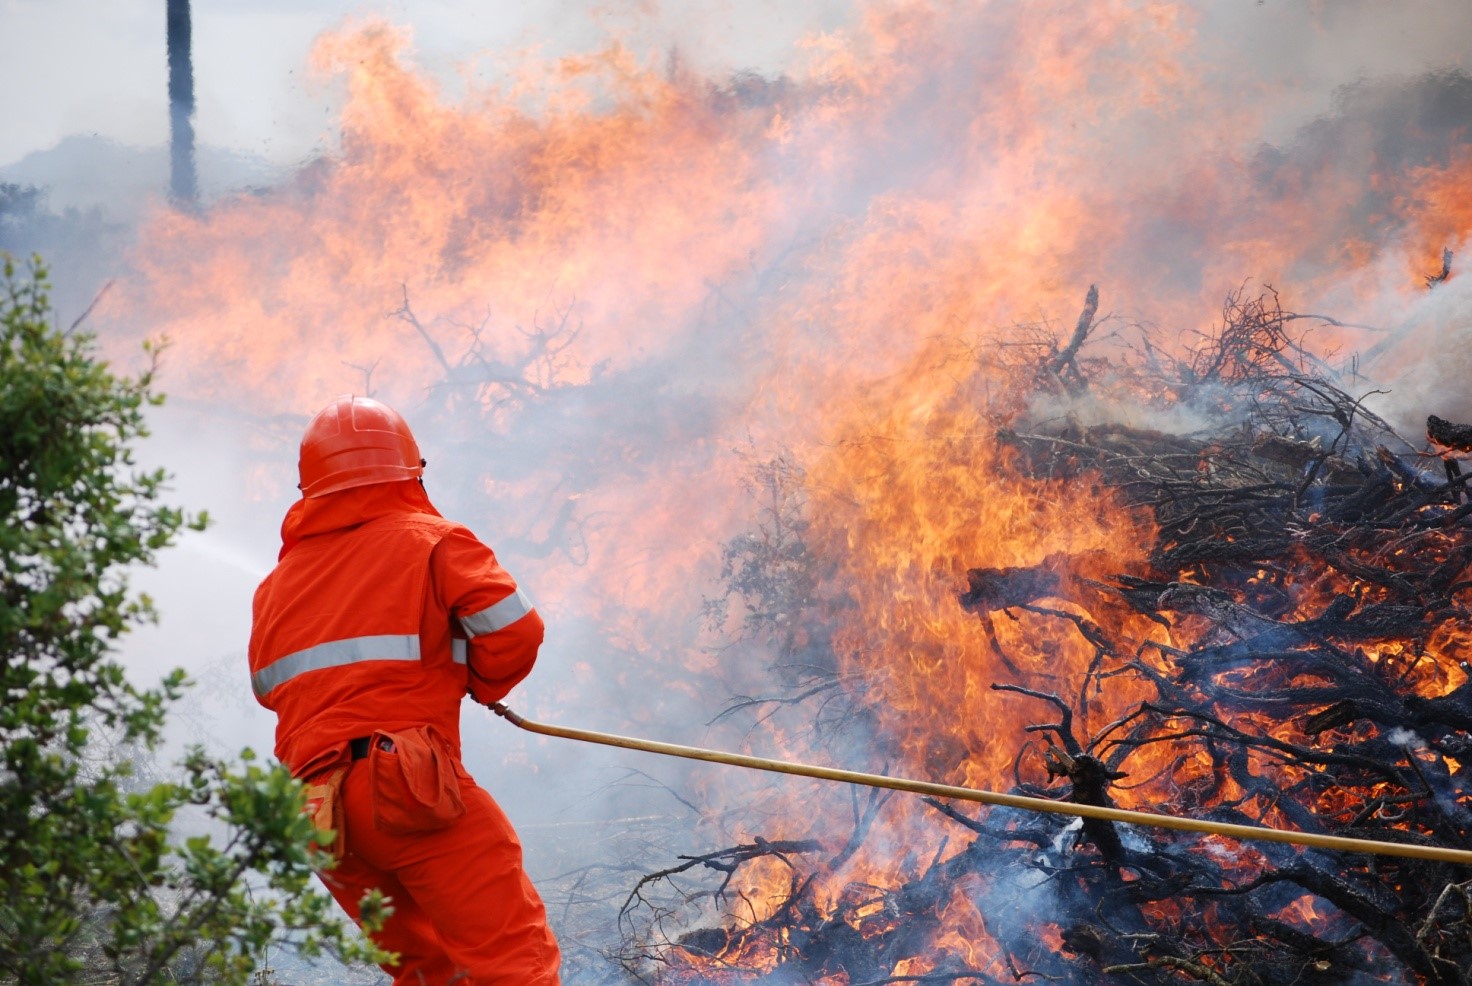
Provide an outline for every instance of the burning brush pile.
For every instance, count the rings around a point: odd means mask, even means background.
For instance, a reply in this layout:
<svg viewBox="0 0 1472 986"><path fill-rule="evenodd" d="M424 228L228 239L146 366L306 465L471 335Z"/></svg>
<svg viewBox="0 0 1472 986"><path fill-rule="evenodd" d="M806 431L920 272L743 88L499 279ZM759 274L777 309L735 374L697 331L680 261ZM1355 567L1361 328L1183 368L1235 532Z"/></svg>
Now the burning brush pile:
<svg viewBox="0 0 1472 986"><path fill-rule="evenodd" d="M271 187L156 216L138 233L125 276L94 313L121 354L154 334L172 340L170 397L200 415L200 454L240 446L237 523L216 545L272 545L305 412L348 390L402 406L427 442L439 508L486 536L549 621L542 663L511 703L535 719L992 791L1394 842L1469 849L1462 764L1472 722L1465 659L1472 507L1462 472L1467 285L1441 252L1468 241L1472 88L1463 3L1256 5L1126 0L1097 4L878 0L851 4L841 27L814 26L768 74L717 69L748 62L723 5L708 6L705 28L736 46L691 59L614 29L600 48L559 57L531 49L466 65L448 88L418 61L410 29L373 20L322 35L310 65L343 99L320 156ZM665 784L646 760L612 783L587 751L531 746L467 715L471 768L518 817L565 956L564 981L606 986L611 950L619 982L817 984L1462 982L1472 978L1472 873L1458 867L963 805L702 765ZM1237 277L1292 286L1294 305L1378 327L1301 314L1252 289L1215 304ZM1078 315L1077 292L1093 281L1122 298L1112 317L1092 291ZM1210 327L1194 340L1127 324ZM242 386L256 415L238 424Z"/></svg>
<svg viewBox="0 0 1472 986"><path fill-rule="evenodd" d="M1283 311L1275 294L1230 297L1219 330L1173 357L1140 338L1112 358L1093 357L1098 295L1092 290L1072 337L1009 354L1017 394L992 406L997 467L1086 517L1106 503L1137 518L1139 552L1053 551L1032 564L968 568L953 601L986 641L970 662L1012 714L993 723L947 723L936 706L919 753L894 740L895 676L868 674L841 656L853 648L822 630L845 604L814 532L821 524L812 478L783 460L764 468L762 523L728 548L726 573L749 629L776 649L780 690L736 702L731 711L807 718L808 753L849 757L857 737L868 768L951 783L997 784L970 764L973 743L1006 760L1004 789L1031 796L1399 843L1472 849L1464 763L1472 754L1472 688L1468 684L1472 496L1454 454L1472 448L1472 429L1430 416L1427 443L1402 437L1365 405L1373 384L1312 354L1304 334L1332 320ZM1472 872L1453 864L1266 844L850 790L849 810L828 815L815 801L767 816L734 845L689 855L637 882L621 911L624 967L657 983L1206 983L1217 984L1464 983L1472 979ZM1211 426L1166 430L1084 419L1091 400Z"/></svg>

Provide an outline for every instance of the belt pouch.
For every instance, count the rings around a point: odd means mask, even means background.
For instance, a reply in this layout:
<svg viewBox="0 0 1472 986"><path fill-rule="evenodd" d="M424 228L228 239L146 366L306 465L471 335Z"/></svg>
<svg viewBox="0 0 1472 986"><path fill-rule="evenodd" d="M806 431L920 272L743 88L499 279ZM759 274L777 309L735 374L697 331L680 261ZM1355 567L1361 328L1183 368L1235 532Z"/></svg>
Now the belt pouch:
<svg viewBox="0 0 1472 986"><path fill-rule="evenodd" d="M312 820L319 837L314 843L315 848L329 853L335 858L340 858L343 850L345 831L341 789L347 767L339 767L329 773L317 775L320 779L306 783L304 789L305 799L303 810Z"/></svg>
<svg viewBox="0 0 1472 986"><path fill-rule="evenodd" d="M420 726L397 732L377 731L371 737L368 762L371 775L374 824L379 831L394 835L410 835L445 829L463 816L465 810L453 757L447 745L431 727Z"/></svg>

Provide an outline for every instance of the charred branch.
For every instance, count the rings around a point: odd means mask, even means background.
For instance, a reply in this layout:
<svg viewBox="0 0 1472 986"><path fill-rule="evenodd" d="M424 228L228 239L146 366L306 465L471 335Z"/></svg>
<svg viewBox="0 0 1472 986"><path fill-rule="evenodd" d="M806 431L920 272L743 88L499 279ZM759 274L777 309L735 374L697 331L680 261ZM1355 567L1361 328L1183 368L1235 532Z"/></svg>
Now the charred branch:
<svg viewBox="0 0 1472 986"><path fill-rule="evenodd" d="M1038 566L970 569L967 573L969 589L958 597L962 607L972 613L988 612L1032 603L1042 598L1058 595L1065 576L1062 569L1068 560L1060 556L1051 556Z"/></svg>
<svg viewBox="0 0 1472 986"><path fill-rule="evenodd" d="M561 371L571 365L571 352L582 328L573 322L571 306L554 312L549 323L537 319L529 330L520 326L494 339L490 337L491 315L486 313L475 323L449 322L459 339L459 351L454 357L433 329L437 319L426 324L412 308L407 285L401 285L402 304L389 314L410 326L443 371L443 379L434 389L453 401L470 398L492 413L507 404L521 404L549 396L552 392L572 385L560 382Z"/></svg>
<svg viewBox="0 0 1472 986"><path fill-rule="evenodd" d="M1047 379L1054 381L1059 388L1065 392L1076 395L1087 389L1088 381L1075 359L1094 327L1099 301L1098 287L1092 284L1088 290L1083 308L1078 318L1074 332L1065 347L1045 362L1043 372Z"/></svg>
<svg viewBox="0 0 1472 986"><path fill-rule="evenodd" d="M1431 442L1459 451L1472 452L1472 425L1456 423L1443 419L1433 414L1427 417L1427 437Z"/></svg>
<svg viewBox="0 0 1472 986"><path fill-rule="evenodd" d="M1447 280L1450 276L1453 251L1449 248L1444 248L1442 253L1441 266L1437 272L1425 275L1425 281L1428 289L1434 288Z"/></svg>

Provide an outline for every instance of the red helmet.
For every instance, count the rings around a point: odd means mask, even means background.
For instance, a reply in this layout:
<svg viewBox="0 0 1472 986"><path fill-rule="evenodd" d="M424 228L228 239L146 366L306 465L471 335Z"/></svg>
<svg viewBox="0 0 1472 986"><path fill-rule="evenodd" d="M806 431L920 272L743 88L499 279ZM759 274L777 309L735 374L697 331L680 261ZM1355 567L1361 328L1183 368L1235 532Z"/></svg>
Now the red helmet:
<svg viewBox="0 0 1472 986"><path fill-rule="evenodd" d="M344 395L338 398L315 415L307 427L301 443L299 463L300 488L304 497L311 498L358 486L422 477L424 461L408 425L401 415L384 404L370 398Z"/></svg>

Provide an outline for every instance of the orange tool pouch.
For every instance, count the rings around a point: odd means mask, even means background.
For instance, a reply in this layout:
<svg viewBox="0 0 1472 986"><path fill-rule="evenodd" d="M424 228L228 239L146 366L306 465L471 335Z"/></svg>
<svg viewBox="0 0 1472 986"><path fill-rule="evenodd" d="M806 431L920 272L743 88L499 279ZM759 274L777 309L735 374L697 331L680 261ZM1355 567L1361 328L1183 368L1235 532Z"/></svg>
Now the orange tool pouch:
<svg viewBox="0 0 1472 986"><path fill-rule="evenodd" d="M317 774L318 780L306 783L303 813L310 817L321 838L313 843L314 848L330 853L334 858L340 858L344 848L345 829L341 790L347 767L343 766L324 774Z"/></svg>
<svg viewBox="0 0 1472 986"><path fill-rule="evenodd" d="M374 824L379 831L394 835L410 835L438 830L449 826L463 816L465 809L460 793L459 772L449 747L432 727L420 726L395 733L377 731L370 738L369 758Z"/></svg>

